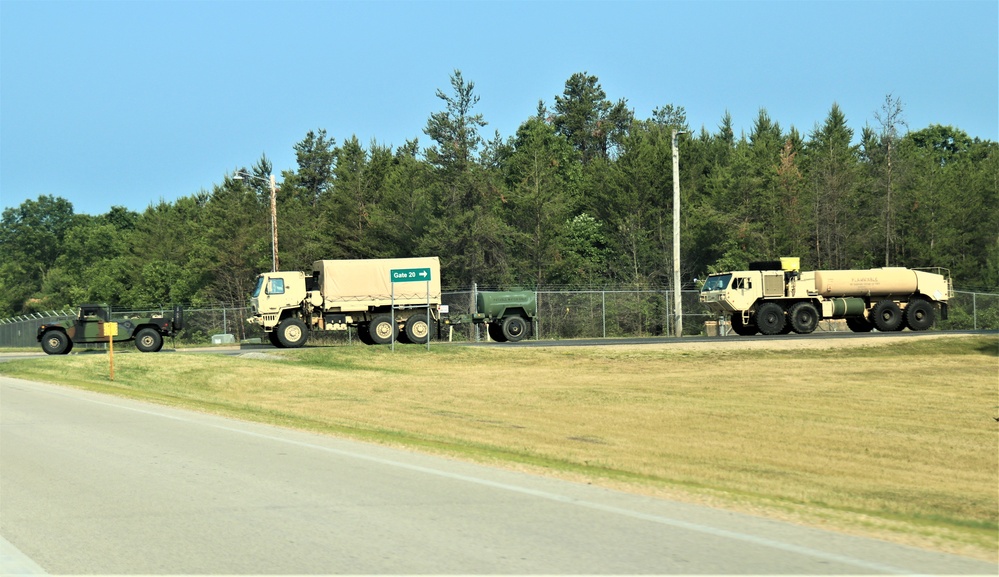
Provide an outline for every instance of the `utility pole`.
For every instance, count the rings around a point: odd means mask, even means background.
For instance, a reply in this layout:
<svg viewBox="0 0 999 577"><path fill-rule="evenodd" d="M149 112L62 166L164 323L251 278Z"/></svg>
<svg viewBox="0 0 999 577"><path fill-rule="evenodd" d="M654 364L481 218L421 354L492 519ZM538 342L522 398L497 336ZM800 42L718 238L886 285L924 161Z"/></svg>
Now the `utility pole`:
<svg viewBox="0 0 999 577"><path fill-rule="evenodd" d="M675 329L675 336L679 339L682 335L682 301L680 273L680 193L678 147L678 135L686 133L673 128L672 135L672 161L673 183L673 273Z"/></svg>
<svg viewBox="0 0 999 577"><path fill-rule="evenodd" d="M269 179L270 183L270 202L272 233L272 272L279 271L278 250L278 234L277 227L276 204L276 194L277 188L274 174L272 172Z"/></svg>

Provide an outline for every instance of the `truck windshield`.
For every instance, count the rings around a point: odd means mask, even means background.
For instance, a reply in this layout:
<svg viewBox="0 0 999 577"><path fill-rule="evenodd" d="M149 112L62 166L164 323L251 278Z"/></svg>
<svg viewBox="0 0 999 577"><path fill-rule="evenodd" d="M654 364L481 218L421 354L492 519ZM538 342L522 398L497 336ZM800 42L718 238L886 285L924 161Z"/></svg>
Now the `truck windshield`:
<svg viewBox="0 0 999 577"><path fill-rule="evenodd" d="M732 278L732 274L710 275L707 279L701 290L703 292L719 290L723 290L727 288Z"/></svg>
<svg viewBox="0 0 999 577"><path fill-rule="evenodd" d="M264 279L263 275L258 276L256 286L252 294L252 297L255 298L259 297L261 291L264 283Z"/></svg>

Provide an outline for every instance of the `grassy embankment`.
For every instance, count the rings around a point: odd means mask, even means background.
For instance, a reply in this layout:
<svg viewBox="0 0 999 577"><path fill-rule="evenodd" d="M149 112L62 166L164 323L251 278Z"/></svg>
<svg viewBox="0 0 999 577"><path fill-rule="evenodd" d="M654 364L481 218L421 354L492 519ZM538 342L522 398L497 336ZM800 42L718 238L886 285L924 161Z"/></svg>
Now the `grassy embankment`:
<svg viewBox="0 0 999 577"><path fill-rule="evenodd" d="M115 382L108 381L108 359L103 353L0 362L0 374L64 384L237 417L409 447L672 498L713 505L978 557L996 561L999 524L999 379L999 337L944 337L811 350L685 348L666 345L640 347L490 348L398 346L394 354L385 347L344 346L269 352L261 358L138 353L115 355Z"/></svg>

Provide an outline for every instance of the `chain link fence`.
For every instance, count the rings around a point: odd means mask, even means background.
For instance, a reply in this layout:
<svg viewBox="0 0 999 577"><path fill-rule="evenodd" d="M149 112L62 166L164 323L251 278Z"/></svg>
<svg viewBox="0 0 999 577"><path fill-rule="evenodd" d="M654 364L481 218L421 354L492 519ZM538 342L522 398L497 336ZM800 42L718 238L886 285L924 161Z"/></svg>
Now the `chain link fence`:
<svg viewBox="0 0 999 577"><path fill-rule="evenodd" d="M672 291L607 289L574 291L537 290L538 314L532 338L555 339L666 336L675 334ZM192 307L184 310L184 328L175 339L176 344L195 345L222 344L245 342L267 342L261 327L245 322L250 314L247 306L220 305L212 307ZM957 291L949 303L948 319L937 321L936 330L999 330L999 294ZM42 324L75 318L76 310L64 309L0 320L0 348L38 348L37 331ZM726 325L699 305L697 290L681 291L683 335L727 335ZM473 290L449 290L442 293L442 304L448 305L451 317L470 312L474 304ZM445 340L485 340L485 331L473 324L442 329L440 336ZM137 310L113 310L111 320L172 313L172 307ZM314 336L316 342L351 342L357 339L353 331L332 331ZM839 324L821 324L818 330L849 330Z"/></svg>

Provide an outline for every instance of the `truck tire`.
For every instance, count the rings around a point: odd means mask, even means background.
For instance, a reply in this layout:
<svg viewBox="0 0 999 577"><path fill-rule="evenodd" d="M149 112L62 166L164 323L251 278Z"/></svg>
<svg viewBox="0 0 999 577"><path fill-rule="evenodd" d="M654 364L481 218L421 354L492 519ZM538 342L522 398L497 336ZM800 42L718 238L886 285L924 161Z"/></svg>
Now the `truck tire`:
<svg viewBox="0 0 999 577"><path fill-rule="evenodd" d="M893 300L886 299L878 302L871 310L870 317L875 328L882 332L889 332L902 330L904 327L904 319L900 308Z"/></svg>
<svg viewBox="0 0 999 577"><path fill-rule="evenodd" d="M512 342L518 342L528 335L529 329L526 321L521 316L509 316L502 320L502 334L507 341Z"/></svg>
<svg viewBox="0 0 999 577"><path fill-rule="evenodd" d="M43 334L41 341L42 347L45 353L51 355L68 353L71 348L72 343L67 334L60 330L49 330Z"/></svg>
<svg viewBox="0 0 999 577"><path fill-rule="evenodd" d="M758 333L759 331L755 324L749 323L747 324L743 322L741 313L734 313L731 318L731 326L733 331L740 336L752 336Z"/></svg>
<svg viewBox="0 0 999 577"><path fill-rule="evenodd" d="M495 322L490 322L487 326L487 332L490 338L491 339L496 342L506 342L507 340L502 331L502 327L499 323Z"/></svg>
<svg viewBox="0 0 999 577"><path fill-rule="evenodd" d="M391 316L382 314L376 316L370 321L368 334L374 344L389 344L394 338L397 339L398 332L398 328L392 321Z"/></svg>
<svg viewBox="0 0 999 577"><path fill-rule="evenodd" d="M357 326L357 332L358 338L363 344L368 345L373 345L375 344L370 335L370 330L369 323L359 323Z"/></svg>
<svg viewBox="0 0 999 577"><path fill-rule="evenodd" d="M157 352L162 348L163 342L162 335L155 329L147 327L138 331L135 336L135 347L141 352Z"/></svg>
<svg viewBox="0 0 999 577"><path fill-rule="evenodd" d="M935 322L935 309L932 303L922 298L917 298L909 302L905 310L905 319L911 331L921 331L929 329Z"/></svg>
<svg viewBox="0 0 999 577"><path fill-rule="evenodd" d="M818 312L815 306L809 302L799 302L792 306L789 311L790 323L793 330L800 334L810 334L816 329L818 322Z"/></svg>
<svg viewBox="0 0 999 577"><path fill-rule="evenodd" d="M775 335L780 334L785 327L786 323L786 317L785 312L781 306L772 302L767 302L760 306L755 315L755 324L763 335Z"/></svg>
<svg viewBox="0 0 999 577"><path fill-rule="evenodd" d="M406 321L404 331L405 335L411 343L418 344L425 344L429 341L430 333L430 327L426 314L416 314L409 317Z"/></svg>
<svg viewBox="0 0 999 577"><path fill-rule="evenodd" d="M299 319L289 317L280 322L275 331L277 334L277 338L280 344L284 348L297 348L303 346L307 340L308 336L305 324Z"/></svg>
<svg viewBox="0 0 999 577"><path fill-rule="evenodd" d="M283 348L283 346L279 340L278 336L276 331L270 331L272 332L266 333L268 341L275 347L279 348Z"/></svg>
<svg viewBox="0 0 999 577"><path fill-rule="evenodd" d="M864 316L852 316L845 318L847 327L853 332L869 332L873 329L873 325Z"/></svg>

